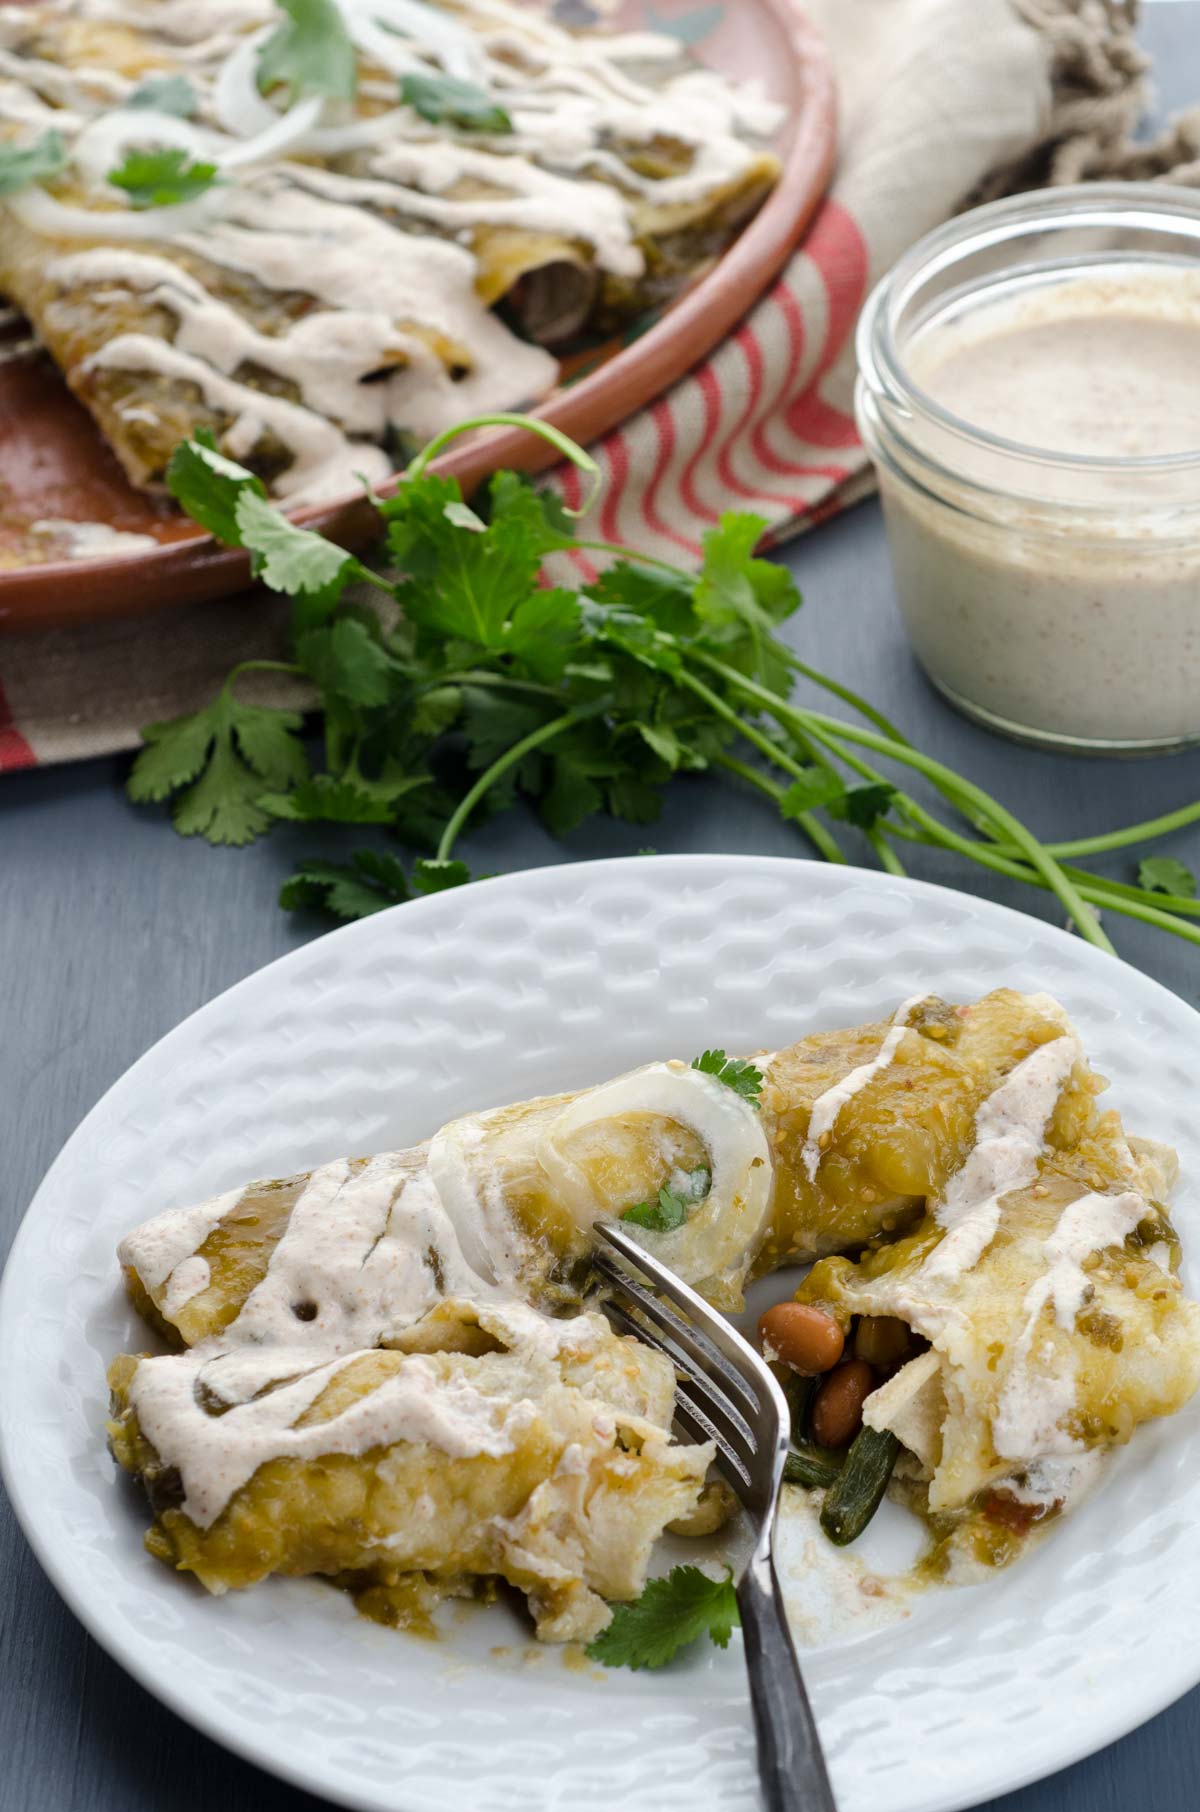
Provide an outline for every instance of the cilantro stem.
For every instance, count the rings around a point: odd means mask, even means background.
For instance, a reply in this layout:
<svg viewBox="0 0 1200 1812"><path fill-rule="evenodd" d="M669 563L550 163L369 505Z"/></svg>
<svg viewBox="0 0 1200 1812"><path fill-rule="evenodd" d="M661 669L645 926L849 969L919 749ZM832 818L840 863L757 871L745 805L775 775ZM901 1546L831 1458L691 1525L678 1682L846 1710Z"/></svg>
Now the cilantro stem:
<svg viewBox="0 0 1200 1812"><path fill-rule="evenodd" d="M1066 857L1105 853L1162 836L1200 820L1200 800L1155 818L1109 832L1066 842L1048 843L1044 847L1055 857Z"/></svg>
<svg viewBox="0 0 1200 1812"><path fill-rule="evenodd" d="M420 696L429 691L439 689L444 686L461 684L496 689L514 691L559 700L562 694L553 687L543 684L475 670L439 674L414 690L413 696Z"/></svg>
<svg viewBox="0 0 1200 1812"><path fill-rule="evenodd" d="M488 427L514 427L540 436L591 479L591 491L578 510L565 510L565 514L576 519L588 513L603 487L603 477L597 462L566 434L549 423L530 416L504 411L474 416L442 431L423 447L408 465L403 476L407 480L418 478L438 453L462 434Z"/></svg>
<svg viewBox="0 0 1200 1812"><path fill-rule="evenodd" d="M918 771L955 805L984 817L1043 878L1058 898L1085 939L1110 954L1116 954L1111 943L1062 867L1019 820L987 793L932 758L873 730L786 703L755 681L701 650L692 650L693 656L776 718L786 729L794 726L817 737L838 752L842 737Z"/></svg>
<svg viewBox="0 0 1200 1812"><path fill-rule="evenodd" d="M706 703L711 711L728 723L771 762L796 778L804 778L804 768L741 716L698 677L681 668L677 676L680 682ZM835 838L810 812L802 812L795 818L812 844L829 861L845 865L846 858Z"/></svg>
<svg viewBox="0 0 1200 1812"><path fill-rule="evenodd" d="M1079 892L1089 904L1141 920L1200 945L1200 929L1175 916L1171 911L1153 905L1135 889L1075 870ZM1013 858L1000 852L996 846L960 837L946 827L940 826L938 842L995 872L1031 885L1048 888L1045 878ZM899 826L888 825L888 834L914 842L929 843L935 840ZM1190 900L1187 905L1195 907L1198 903Z"/></svg>
<svg viewBox="0 0 1200 1812"><path fill-rule="evenodd" d="M444 827L436 852L436 861L447 860L464 825L473 810L494 783L533 750L594 714L593 709L589 707L568 712L535 729L504 752L481 774L460 802Z"/></svg>

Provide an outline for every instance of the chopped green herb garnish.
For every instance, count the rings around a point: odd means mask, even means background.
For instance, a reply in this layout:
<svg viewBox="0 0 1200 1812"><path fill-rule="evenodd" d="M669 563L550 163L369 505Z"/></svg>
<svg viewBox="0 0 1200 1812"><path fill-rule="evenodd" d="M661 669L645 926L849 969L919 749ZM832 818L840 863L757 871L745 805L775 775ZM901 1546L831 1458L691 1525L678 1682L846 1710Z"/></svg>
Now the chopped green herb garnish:
<svg viewBox="0 0 1200 1812"><path fill-rule="evenodd" d="M197 101L195 92L188 80L181 74L152 76L135 88L122 104L125 109L151 110L184 118L190 118L196 110Z"/></svg>
<svg viewBox="0 0 1200 1812"><path fill-rule="evenodd" d="M293 99L312 94L350 101L355 95L357 79L357 55L342 14L334 0L277 0L280 9L286 16L263 45L258 58L258 86L265 93L278 84L286 88Z"/></svg>
<svg viewBox="0 0 1200 1812"><path fill-rule="evenodd" d="M695 1566L676 1566L666 1578L651 1580L635 1603L614 1605L612 1623L587 1647L587 1656L608 1666L625 1666L635 1669L657 1668L668 1664L681 1649L706 1636L722 1649L727 1647L732 1630L741 1624L731 1570L722 1580L715 1580Z"/></svg>
<svg viewBox="0 0 1200 1812"><path fill-rule="evenodd" d="M758 1107L758 1098L765 1079L762 1073L750 1060L728 1059L723 1049L707 1050L692 1062L692 1068L710 1075L730 1088L743 1099Z"/></svg>
<svg viewBox="0 0 1200 1812"><path fill-rule="evenodd" d="M130 151L123 163L108 172L107 180L110 185L125 191L131 206L136 209L169 206L193 200L207 191L220 180L216 165L210 162L192 161L186 151L178 146L145 151Z"/></svg>
<svg viewBox="0 0 1200 1812"><path fill-rule="evenodd" d="M708 1195L711 1184L711 1175L707 1168L699 1167L690 1173L682 1186L674 1188L668 1185L661 1187L656 1202L643 1202L623 1211L621 1219L652 1231L665 1232L673 1231L683 1224L693 1206Z"/></svg>
<svg viewBox="0 0 1200 1812"><path fill-rule="evenodd" d="M50 180L65 170L68 160L66 146L61 134L52 129L45 132L30 145L20 146L7 142L0 143L0 196L8 195L35 184Z"/></svg>
<svg viewBox="0 0 1200 1812"><path fill-rule="evenodd" d="M502 105L486 91L469 82L448 75L414 72L403 75L400 81L400 100L430 122L449 124L463 129L493 134L511 133L513 129L511 118Z"/></svg>

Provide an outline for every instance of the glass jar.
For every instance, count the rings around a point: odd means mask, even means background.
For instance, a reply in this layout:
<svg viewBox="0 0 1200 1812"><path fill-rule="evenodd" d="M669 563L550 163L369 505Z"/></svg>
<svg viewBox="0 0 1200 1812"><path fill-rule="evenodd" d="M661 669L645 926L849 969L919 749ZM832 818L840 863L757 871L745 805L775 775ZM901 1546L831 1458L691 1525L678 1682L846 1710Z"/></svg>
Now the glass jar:
<svg viewBox="0 0 1200 1812"><path fill-rule="evenodd" d="M1160 184L1106 184L1051 190L991 204L959 217L915 245L873 291L859 323L857 409L860 432L877 466L900 608L917 655L933 683L961 711L1010 737L1073 750L1134 753L1181 748L1200 740L1200 193Z"/></svg>

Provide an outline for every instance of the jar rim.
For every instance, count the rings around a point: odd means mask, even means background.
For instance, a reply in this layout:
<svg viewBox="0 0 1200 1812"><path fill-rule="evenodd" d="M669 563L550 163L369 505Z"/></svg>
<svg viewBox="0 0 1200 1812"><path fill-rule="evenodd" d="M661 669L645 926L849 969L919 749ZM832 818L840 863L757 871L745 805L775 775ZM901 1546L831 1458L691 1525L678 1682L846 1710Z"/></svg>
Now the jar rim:
<svg viewBox="0 0 1200 1812"><path fill-rule="evenodd" d="M1174 224L1195 246L1200 271L1200 192L1182 185L1157 182L1108 182L1070 185L1007 197L969 210L932 230L909 248L875 286L862 311L855 340L859 379L869 391L902 406L914 406L940 429L982 448L1022 461L1080 473L1185 473L1200 466L1200 447L1164 454L1083 454L1050 449L1004 436L970 421L938 401L910 375L896 340L895 325L900 308L921 284L971 250L995 245L1033 229L1051 230L1056 226L1143 226L1159 230ZM1080 268L1064 261L1062 269ZM1053 258L1044 267L1053 271Z"/></svg>

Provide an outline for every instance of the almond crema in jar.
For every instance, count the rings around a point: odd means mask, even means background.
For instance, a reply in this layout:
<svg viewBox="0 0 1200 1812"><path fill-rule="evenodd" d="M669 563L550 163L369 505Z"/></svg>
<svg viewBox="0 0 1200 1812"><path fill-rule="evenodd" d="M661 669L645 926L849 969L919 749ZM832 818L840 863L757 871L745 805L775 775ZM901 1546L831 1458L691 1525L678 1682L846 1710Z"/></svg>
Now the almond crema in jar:
<svg viewBox="0 0 1200 1812"><path fill-rule="evenodd" d="M961 217L917 244L873 292L859 328L858 424L878 469L900 608L918 657L935 685L959 708L993 728L1038 744L1127 753L1181 747L1200 740L1200 195L1166 185L1112 184L1063 189L992 204Z"/></svg>

